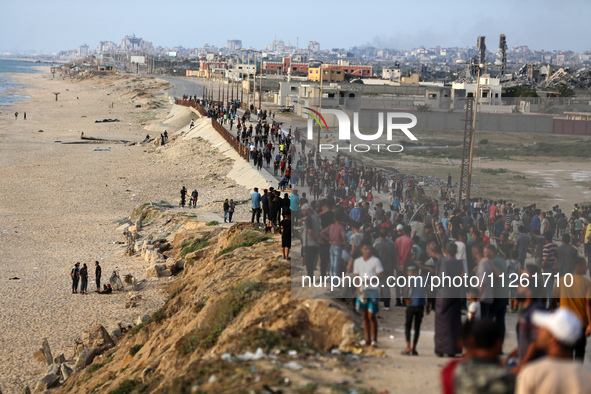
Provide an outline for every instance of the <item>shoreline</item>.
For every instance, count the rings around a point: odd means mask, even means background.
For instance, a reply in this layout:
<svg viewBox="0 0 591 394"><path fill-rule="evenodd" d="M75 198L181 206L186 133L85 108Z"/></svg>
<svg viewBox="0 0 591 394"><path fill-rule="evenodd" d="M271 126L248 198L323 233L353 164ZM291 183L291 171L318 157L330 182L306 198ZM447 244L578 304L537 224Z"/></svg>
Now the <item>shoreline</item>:
<svg viewBox="0 0 591 394"><path fill-rule="evenodd" d="M46 367L35 360L32 354L39 348L42 338L47 337L54 354L64 353L70 359L76 338L98 322L111 332L117 323L132 324L142 315L158 309L167 297L160 284L169 280L148 280L147 288L139 292L143 298L134 309L124 309L125 303L134 292L101 296L93 294L94 260L101 261L104 284L116 268L121 276L130 273L140 280L145 278L148 266L139 258L124 257L123 237L116 232L115 220L130 215L134 208L144 202L164 200L177 204L177 192L183 184L200 189L199 207L186 213L206 217L220 210L222 197L243 197L246 190L223 176L212 178L211 174L225 175L232 169L231 160L212 150L208 143L197 139L158 148L117 144L61 144L54 141L77 141L82 131L89 137L142 141L146 133L157 133L165 129L160 123L168 116L170 105L158 97L166 85L156 79L122 75L112 78L97 78L80 81L52 80L50 74L17 74L18 82L27 85L20 90L31 97L16 105L19 113L27 112L28 120L14 120L12 114L0 113L0 175L5 186L0 192L0 236L5 247L0 272L0 297L4 298L0 312L0 390L5 393L23 390L26 384L33 388ZM70 269L76 261L89 264L89 296L71 295ZM133 97L138 85L147 86L148 98ZM116 123L94 123L95 119L120 118ZM109 148L110 152L92 151L94 147ZM53 91L60 91L59 101L55 102ZM246 212L237 212L235 218L246 217Z"/></svg>

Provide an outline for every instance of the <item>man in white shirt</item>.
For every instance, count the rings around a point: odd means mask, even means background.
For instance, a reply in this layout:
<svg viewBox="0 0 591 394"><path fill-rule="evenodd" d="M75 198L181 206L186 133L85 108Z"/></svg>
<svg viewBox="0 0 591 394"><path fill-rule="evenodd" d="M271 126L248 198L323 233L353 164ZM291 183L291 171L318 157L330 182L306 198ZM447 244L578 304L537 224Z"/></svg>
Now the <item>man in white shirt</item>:
<svg viewBox="0 0 591 394"><path fill-rule="evenodd" d="M365 340L360 343L363 346L369 344L373 347L377 347L377 337L378 327L377 314L379 311L379 290L380 276L384 272L380 259L372 255L372 246L368 243L362 243L361 248L362 256L356 259L353 264L353 275L361 277L361 287L357 288L356 310L362 314ZM359 278L358 280L353 283L359 283Z"/></svg>
<svg viewBox="0 0 591 394"><path fill-rule="evenodd" d="M533 312L532 321L538 329L535 343L537 348L545 352L546 356L526 365L518 375L515 393L520 394L551 393L560 393L579 394L588 393L591 389L591 371L585 367L583 363L572 361L572 347L582 334L582 325L578 316L566 308L559 308L551 312L537 311Z"/></svg>

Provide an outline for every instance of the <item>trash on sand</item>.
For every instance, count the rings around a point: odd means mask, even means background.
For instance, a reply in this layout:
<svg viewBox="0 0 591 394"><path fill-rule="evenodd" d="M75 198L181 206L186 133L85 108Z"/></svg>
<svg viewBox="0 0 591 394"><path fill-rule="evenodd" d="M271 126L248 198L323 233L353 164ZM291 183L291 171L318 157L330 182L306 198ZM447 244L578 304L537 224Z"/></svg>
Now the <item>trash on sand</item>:
<svg viewBox="0 0 591 394"><path fill-rule="evenodd" d="M284 363L284 367L292 370L302 370L303 368L304 367L300 364L296 362L292 361L293 362L289 362L285 364Z"/></svg>
<svg viewBox="0 0 591 394"><path fill-rule="evenodd" d="M288 353L289 356L292 357L296 357L298 353L297 351L293 350L289 350Z"/></svg>
<svg viewBox="0 0 591 394"><path fill-rule="evenodd" d="M237 355L236 358L237 358L244 361L255 361L260 359L266 357L262 349L263 348L257 348L256 352L254 353L248 351L246 352L242 355Z"/></svg>
<svg viewBox="0 0 591 394"><path fill-rule="evenodd" d="M110 148L95 148L93 149L91 150L93 151L111 151Z"/></svg>
<svg viewBox="0 0 591 394"><path fill-rule="evenodd" d="M9 280L20 280L20 278L16 277L12 277L14 278L9 278Z"/></svg>
<svg viewBox="0 0 591 394"><path fill-rule="evenodd" d="M340 355L341 353L341 351L337 349L332 349L331 352L331 354Z"/></svg>
<svg viewBox="0 0 591 394"><path fill-rule="evenodd" d="M115 122L119 122L119 120L117 119L105 119L101 120L95 120L95 123L106 123Z"/></svg>

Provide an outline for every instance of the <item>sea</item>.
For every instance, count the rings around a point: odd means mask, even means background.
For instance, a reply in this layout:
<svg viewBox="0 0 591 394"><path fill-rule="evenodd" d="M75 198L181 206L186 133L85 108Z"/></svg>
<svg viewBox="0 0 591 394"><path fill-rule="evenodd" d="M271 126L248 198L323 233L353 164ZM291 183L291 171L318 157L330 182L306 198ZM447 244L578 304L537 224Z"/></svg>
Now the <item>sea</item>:
<svg viewBox="0 0 591 394"><path fill-rule="evenodd" d="M34 67L39 66L39 64L28 62L24 62L16 60L0 59L0 107L4 107L13 106L16 102L28 97L23 95L19 94L18 88L23 85L16 82L6 75L8 73L35 73L40 72Z"/></svg>

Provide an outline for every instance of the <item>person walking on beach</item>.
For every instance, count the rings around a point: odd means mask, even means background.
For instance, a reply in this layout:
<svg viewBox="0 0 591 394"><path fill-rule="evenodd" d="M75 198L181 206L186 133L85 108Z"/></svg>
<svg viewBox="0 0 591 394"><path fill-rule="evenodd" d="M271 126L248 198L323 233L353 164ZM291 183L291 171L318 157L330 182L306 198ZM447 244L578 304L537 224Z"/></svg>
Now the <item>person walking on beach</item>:
<svg viewBox="0 0 591 394"><path fill-rule="evenodd" d="M73 294L78 293L79 273L79 269L80 263L77 262L71 271L72 285L72 292Z"/></svg>
<svg viewBox="0 0 591 394"><path fill-rule="evenodd" d="M18 112L15 112L14 116L15 114L15 120L19 119L18 118Z"/></svg>
<svg viewBox="0 0 591 394"><path fill-rule="evenodd" d="M228 199L225 199L224 204L223 202L224 219L224 223L226 223L228 218L229 210L229 204Z"/></svg>
<svg viewBox="0 0 591 394"><path fill-rule="evenodd" d="M198 200L198 193L196 189L194 189L191 196L192 207L195 208Z"/></svg>
<svg viewBox="0 0 591 394"><path fill-rule="evenodd" d="M99 261L95 261L95 278L97 290L97 292L100 292L101 290L100 283L102 271Z"/></svg>
<svg viewBox="0 0 591 394"><path fill-rule="evenodd" d="M23 115L24 116L24 120L27 120L27 115L25 111Z"/></svg>
<svg viewBox="0 0 591 394"><path fill-rule="evenodd" d="M180 204L181 208L184 208L186 201L187 190L185 186L183 186L180 192L181 196L181 200Z"/></svg>
<svg viewBox="0 0 591 394"><path fill-rule="evenodd" d="M87 295L88 273L88 271L86 263L84 263L82 268L79 273L80 277L80 294L85 295Z"/></svg>
<svg viewBox="0 0 591 394"><path fill-rule="evenodd" d="M233 199L230 199L228 211L228 222L231 223L232 223L232 219L235 209L235 204Z"/></svg>

